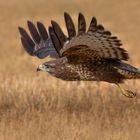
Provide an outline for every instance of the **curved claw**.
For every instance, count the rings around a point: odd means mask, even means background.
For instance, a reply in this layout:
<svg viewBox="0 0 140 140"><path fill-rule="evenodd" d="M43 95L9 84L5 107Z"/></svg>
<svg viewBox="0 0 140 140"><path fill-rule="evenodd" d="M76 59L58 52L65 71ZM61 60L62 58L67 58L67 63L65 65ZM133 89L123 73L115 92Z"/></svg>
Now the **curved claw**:
<svg viewBox="0 0 140 140"><path fill-rule="evenodd" d="M130 98L134 98L136 96L136 92L133 92L129 90L125 90L126 94L123 94L127 97Z"/></svg>
<svg viewBox="0 0 140 140"><path fill-rule="evenodd" d="M120 84L117 84L117 85L121 91L121 93L125 96L129 98L134 98L136 95L136 93L129 90L126 90L122 88Z"/></svg>

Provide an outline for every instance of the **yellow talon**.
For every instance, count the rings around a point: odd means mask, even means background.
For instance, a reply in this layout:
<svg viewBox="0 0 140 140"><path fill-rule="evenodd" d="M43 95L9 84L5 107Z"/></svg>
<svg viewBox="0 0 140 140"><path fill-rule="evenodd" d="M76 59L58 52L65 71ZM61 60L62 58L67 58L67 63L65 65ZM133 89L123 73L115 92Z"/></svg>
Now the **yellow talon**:
<svg viewBox="0 0 140 140"><path fill-rule="evenodd" d="M134 98L136 95L136 93L132 92L133 91L123 89L120 84L117 84L117 85L121 91L121 93L125 96L129 98Z"/></svg>

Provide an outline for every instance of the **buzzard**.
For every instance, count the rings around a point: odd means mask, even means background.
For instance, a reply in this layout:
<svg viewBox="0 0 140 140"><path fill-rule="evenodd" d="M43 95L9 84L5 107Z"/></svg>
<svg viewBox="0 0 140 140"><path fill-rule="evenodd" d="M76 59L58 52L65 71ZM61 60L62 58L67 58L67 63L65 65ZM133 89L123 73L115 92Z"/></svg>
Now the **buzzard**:
<svg viewBox="0 0 140 140"><path fill-rule="evenodd" d="M48 56L54 58L54 60L46 62L38 66L37 71L44 71L49 73L53 76L67 81L103 81L116 84L120 89L125 96L130 98L135 97L135 93L129 90L122 88L120 84L124 82L124 80L129 79L136 79L140 78L140 70L124 62L128 60L129 58L127 51L121 47L122 43L116 36L112 36L110 31L107 31L101 24L97 24L97 21L95 17L93 17L90 23L88 30L86 30L86 23L84 15L81 13L79 13L78 20L78 31L76 31L73 21L70 15L65 12L64 17L68 34L68 36L65 35L58 23L52 20L51 25L48 29L47 33L45 26L41 22L37 22L37 28L31 21L27 21L28 26L31 36L27 33L25 29L19 26L19 33L20 31L22 45L29 55L38 57L42 59Z"/></svg>

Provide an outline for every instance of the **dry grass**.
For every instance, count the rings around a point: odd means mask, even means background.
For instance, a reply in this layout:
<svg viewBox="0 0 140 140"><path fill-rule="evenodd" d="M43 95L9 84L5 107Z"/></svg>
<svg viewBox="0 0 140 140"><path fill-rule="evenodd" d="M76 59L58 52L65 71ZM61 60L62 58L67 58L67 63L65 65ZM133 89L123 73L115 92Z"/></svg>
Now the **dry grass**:
<svg viewBox="0 0 140 140"><path fill-rule="evenodd" d="M79 83L73 82L65 82L51 77L45 73L36 73L35 69L39 63L46 61L47 60L38 60L27 55L21 48L17 27L20 25L25 27L27 19L35 21L40 20L48 26L51 19L55 19L64 25L63 18L63 11L69 11L76 21L78 11L85 13L88 22L93 14L98 17L99 21L104 23L106 27L120 36L125 44L124 46L131 54L131 59L129 62L140 68L140 46L139 40L140 32L140 18L137 18L140 14L139 8L140 4L137 0L132 1L112 0L105 1L103 0L85 2L84 0L59 1L52 0L48 2L44 0L30 0L18 1L20 0L4 1L0 0L0 50L0 131L0 140L79 140L139 140L140 134L140 93L139 88L140 84L139 80L135 81L127 82L129 87L138 92L137 98L133 99L128 99L121 95L118 90L114 85L110 85L106 83L102 83L99 85L95 82L83 82Z"/></svg>

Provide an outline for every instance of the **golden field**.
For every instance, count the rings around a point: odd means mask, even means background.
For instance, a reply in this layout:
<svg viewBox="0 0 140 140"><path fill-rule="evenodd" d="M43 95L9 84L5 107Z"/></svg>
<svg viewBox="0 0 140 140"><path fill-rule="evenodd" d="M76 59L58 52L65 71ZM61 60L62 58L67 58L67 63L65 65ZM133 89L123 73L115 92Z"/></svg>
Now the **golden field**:
<svg viewBox="0 0 140 140"><path fill-rule="evenodd" d="M128 88L138 93L135 99L129 99L123 96L115 85L111 85L107 83L85 82L75 83L77 82L65 82L52 77L47 74L42 72L38 73L36 71L37 65L44 62L48 59L42 60L29 56L21 47L20 38L18 31L18 25L27 28L26 21L30 20L34 22L39 21L43 22L47 28L50 24L50 20L52 19L57 21L65 28L63 16L64 11L69 12L77 25L77 18L78 12L82 12L85 16L88 24L92 16L96 16L99 22L103 24L107 29L112 31L114 35L118 35L123 42L124 46L123 46L130 54L131 59L128 62L140 68L140 9L139 11L140 1L134 0L112 0L97 0L99 1L91 0L87 1L81 0L75 0L67 1L63 0L59 1L55 0L48 1L44 0L23 0L25 1L16 0L6 1L0 0L0 83L0 140L139 140L140 138L140 81L138 80L127 81L126 83Z"/></svg>

